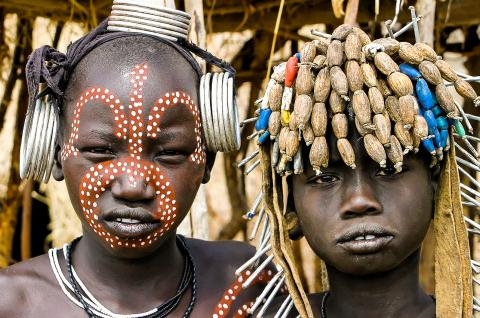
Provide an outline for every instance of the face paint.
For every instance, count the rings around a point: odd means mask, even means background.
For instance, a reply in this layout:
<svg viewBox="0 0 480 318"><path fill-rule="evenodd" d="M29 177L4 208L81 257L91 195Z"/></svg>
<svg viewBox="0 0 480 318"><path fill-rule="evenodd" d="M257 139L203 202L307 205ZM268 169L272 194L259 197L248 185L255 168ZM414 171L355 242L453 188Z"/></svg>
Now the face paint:
<svg viewBox="0 0 480 318"><path fill-rule="evenodd" d="M250 302L247 304L243 304L235 313L229 314L236 299L240 296L242 291L244 291L243 284L252 274L252 270L246 270L242 272L225 292L217 305L214 310L212 317L215 318L232 317L234 318L249 317L250 313L246 310L253 305L254 302ZM274 275L271 270L265 269L255 278L249 286L250 287L263 282L264 283L270 281Z"/></svg>
<svg viewBox="0 0 480 318"><path fill-rule="evenodd" d="M148 77L148 67L145 63L134 67L130 74L132 87L128 107L125 107L115 93L106 88L98 87L89 88L79 98L74 111L74 117L68 142L64 144L62 152L62 160L78 156L79 151L73 144L78 138L80 123L80 115L84 106L90 102L97 101L110 108L114 117L116 127L114 133L117 138L128 142L128 156L95 164L82 178L79 190L82 210L87 222L92 229L113 248L122 246L132 248L147 246L166 233L173 225L177 216L177 208L174 188L163 172L161 166L155 162L142 159L143 148L141 143L147 138L156 138L160 132L160 124L165 111L180 104L187 106L194 118L195 124L196 147L194 152L190 155L189 160L195 164L205 163L206 159L205 149L201 137L201 126L198 108L190 96L182 92L175 92L167 93L156 101L148 116L144 116L143 91L144 84ZM129 187L151 187L155 192L156 210L153 217L161 222L161 226L156 230L147 236L135 238L121 238L110 233L99 220L99 212L97 206L97 201L100 197L119 177L126 175ZM148 118L144 125L144 117Z"/></svg>

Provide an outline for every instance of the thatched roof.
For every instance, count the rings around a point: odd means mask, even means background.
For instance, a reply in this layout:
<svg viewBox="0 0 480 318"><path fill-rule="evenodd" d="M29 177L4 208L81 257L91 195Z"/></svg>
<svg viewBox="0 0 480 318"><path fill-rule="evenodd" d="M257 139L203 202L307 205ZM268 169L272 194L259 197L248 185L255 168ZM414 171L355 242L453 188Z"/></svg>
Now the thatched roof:
<svg viewBox="0 0 480 318"><path fill-rule="evenodd" d="M242 1L234 0L205 0L204 9L206 21L211 21L213 31L217 32L250 29L271 29L275 21L280 1L270 0L246 0ZM46 16L58 20L101 20L107 16L112 2L111 0L95 0L92 7L89 0L1 0L0 7L6 11L18 13L22 16ZM332 0L286 0L282 25L284 29L294 30L304 25L317 23L338 24L343 21L335 17L332 10ZM437 26L467 26L480 24L480 16L478 6L478 0L464 0L460 1L437 1ZM367 22L372 20L374 16L375 0L362 0L360 4L357 22ZM391 18L395 7L395 0L381 0L378 20L382 21ZM408 10L403 10L401 18L406 21L409 17ZM414 1L408 1L409 4L414 4Z"/></svg>

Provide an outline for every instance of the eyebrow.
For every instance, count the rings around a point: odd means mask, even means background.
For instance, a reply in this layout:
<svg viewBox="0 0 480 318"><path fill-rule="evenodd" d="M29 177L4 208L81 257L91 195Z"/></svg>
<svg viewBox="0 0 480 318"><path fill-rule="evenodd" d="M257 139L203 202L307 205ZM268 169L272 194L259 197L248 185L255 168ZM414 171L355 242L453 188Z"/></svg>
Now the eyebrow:
<svg viewBox="0 0 480 318"><path fill-rule="evenodd" d="M85 133L85 135L81 137L83 138L94 139L101 139L105 141L113 143L118 141L120 139L117 137L110 131L96 129L92 129Z"/></svg>

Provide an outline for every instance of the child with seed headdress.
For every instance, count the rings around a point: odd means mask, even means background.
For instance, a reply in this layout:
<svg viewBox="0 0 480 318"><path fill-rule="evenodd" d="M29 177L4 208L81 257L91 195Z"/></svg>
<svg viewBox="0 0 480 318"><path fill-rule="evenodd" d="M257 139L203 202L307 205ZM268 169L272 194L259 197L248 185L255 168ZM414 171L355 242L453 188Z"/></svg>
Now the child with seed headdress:
<svg viewBox="0 0 480 318"><path fill-rule="evenodd" d="M253 254L252 248L241 243L225 242L208 242L176 236L176 229L189 210L200 184L208 182L216 151L230 151L238 148L238 129L234 96L234 71L229 65L187 41L190 15L175 9L173 1L115 0L111 16L88 34L70 45L66 55L46 45L31 53L26 69L30 100L23 137L20 167L22 177L46 182L52 173L56 180L65 180L71 202L82 223L83 236L59 249L51 249L48 254L14 265L0 273L0 317L7 317L200 317L223 316L252 299L255 287L245 292L236 282L231 286L234 269ZM192 53L223 69L225 73L203 74ZM267 272L252 283L267 279ZM234 312L240 317L243 313L241 308ZM248 279L248 271L238 279ZM235 288L235 295L229 298L231 289Z"/></svg>
<svg viewBox="0 0 480 318"><path fill-rule="evenodd" d="M359 28L341 24L332 34L305 44L302 50L275 68L259 106L256 124L263 181L261 195L263 202L255 228L262 222L269 222L261 231L258 255L270 253L280 269L251 311L256 311L259 317L424 317L465 318L473 315L472 271L478 269L470 257L467 225L478 229L479 225L463 215L462 200L468 205L480 206L475 198L480 192L460 182L460 176L475 185L480 185L467 171L479 171L478 153L472 143L480 140L466 134L463 124L470 128L469 116L455 102L445 83L450 81L460 95L478 104L480 100L468 82L461 77L426 44L401 42L393 38L384 38L373 41ZM305 236L315 254L324 261L328 280L323 281L324 293L306 294L293 255L292 240ZM428 295L420 286L418 274L421 244L432 221L435 234L435 295ZM284 281L291 296L274 298L278 288ZM257 209L251 209L249 218L255 217Z"/></svg>

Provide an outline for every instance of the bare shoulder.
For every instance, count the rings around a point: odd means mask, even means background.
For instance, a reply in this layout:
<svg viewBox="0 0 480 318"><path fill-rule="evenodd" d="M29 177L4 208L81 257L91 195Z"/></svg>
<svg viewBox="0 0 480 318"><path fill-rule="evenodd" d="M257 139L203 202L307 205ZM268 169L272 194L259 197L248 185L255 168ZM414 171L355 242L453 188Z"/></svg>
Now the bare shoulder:
<svg viewBox="0 0 480 318"><path fill-rule="evenodd" d="M208 260L217 264L222 267L227 266L227 267L231 266L238 267L250 258L255 254L255 249L253 246L243 242L235 241L208 241L196 239L188 239L187 244L195 255L202 259Z"/></svg>
<svg viewBox="0 0 480 318"><path fill-rule="evenodd" d="M51 272L47 255L43 255L38 257L10 266L0 271L0 317L19 317L28 316L23 311L25 307L29 307L24 304L29 304L34 305L38 299L38 295L47 293L53 286L53 275Z"/></svg>

